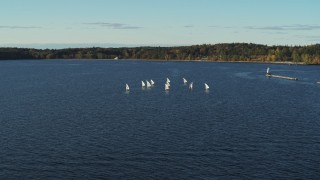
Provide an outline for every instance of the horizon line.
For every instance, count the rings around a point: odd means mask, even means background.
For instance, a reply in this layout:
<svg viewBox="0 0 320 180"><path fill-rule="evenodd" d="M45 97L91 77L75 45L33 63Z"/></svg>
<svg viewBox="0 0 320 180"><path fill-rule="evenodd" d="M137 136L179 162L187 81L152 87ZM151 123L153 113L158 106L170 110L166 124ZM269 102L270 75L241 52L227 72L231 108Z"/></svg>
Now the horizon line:
<svg viewBox="0 0 320 180"><path fill-rule="evenodd" d="M284 44L271 44L273 45L267 44L248 42L226 42L224 43L207 43L185 44L164 44L166 43L160 44L133 44L111 43L28 43L22 44L14 43L0 44L0 48L20 48L41 49L59 49L80 48L125 48L146 47L178 47L189 46L204 45L208 45L229 44L251 44L269 46L286 46L290 47L301 46L310 46L320 44L320 43L300 44L290 44L292 45Z"/></svg>

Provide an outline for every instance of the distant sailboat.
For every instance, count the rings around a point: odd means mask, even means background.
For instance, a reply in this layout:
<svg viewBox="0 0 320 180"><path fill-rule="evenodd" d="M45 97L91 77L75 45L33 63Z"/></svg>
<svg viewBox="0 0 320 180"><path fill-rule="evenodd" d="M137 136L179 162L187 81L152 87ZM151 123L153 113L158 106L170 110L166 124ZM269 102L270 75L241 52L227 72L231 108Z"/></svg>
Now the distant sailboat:
<svg viewBox="0 0 320 180"><path fill-rule="evenodd" d="M166 83L170 88L170 81L167 77L165 85Z"/></svg>
<svg viewBox="0 0 320 180"><path fill-rule="evenodd" d="M269 66L267 69L266 75L271 75Z"/></svg>
<svg viewBox="0 0 320 180"><path fill-rule="evenodd" d="M205 90L208 90L209 88L209 86L205 83L204 82L205 88Z"/></svg>
<svg viewBox="0 0 320 180"><path fill-rule="evenodd" d="M170 87L168 83L165 84L165 89L166 91L170 89Z"/></svg>
<svg viewBox="0 0 320 180"><path fill-rule="evenodd" d="M128 84L126 84L126 91L129 91L130 89Z"/></svg>
<svg viewBox="0 0 320 180"><path fill-rule="evenodd" d="M169 84L170 82L170 81L167 77L166 84Z"/></svg>
<svg viewBox="0 0 320 180"><path fill-rule="evenodd" d="M183 83L186 84L187 82L187 81L184 77L183 79Z"/></svg>
<svg viewBox="0 0 320 180"><path fill-rule="evenodd" d="M193 83L192 81L189 85L189 89L192 90L193 88Z"/></svg>
<svg viewBox="0 0 320 180"><path fill-rule="evenodd" d="M142 81L141 80L142 86L143 87L145 87L145 83Z"/></svg>
<svg viewBox="0 0 320 180"><path fill-rule="evenodd" d="M150 80L151 85L154 85L156 83L152 80Z"/></svg>
<svg viewBox="0 0 320 180"><path fill-rule="evenodd" d="M150 88L151 86L150 82L147 80L146 79L147 88Z"/></svg>

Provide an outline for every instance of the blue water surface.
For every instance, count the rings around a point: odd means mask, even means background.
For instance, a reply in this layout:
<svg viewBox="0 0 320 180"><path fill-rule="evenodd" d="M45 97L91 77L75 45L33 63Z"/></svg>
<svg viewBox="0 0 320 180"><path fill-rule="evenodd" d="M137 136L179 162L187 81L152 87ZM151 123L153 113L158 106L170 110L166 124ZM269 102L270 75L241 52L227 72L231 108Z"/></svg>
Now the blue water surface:
<svg viewBox="0 0 320 180"><path fill-rule="evenodd" d="M282 179L320 179L320 83L320 66L236 63L179 62L117 61L72 60L26 60L22 61L0 61L0 179ZM296 77L299 81L292 81L281 79L266 78L264 74L268 65L273 74ZM149 89L141 87L141 80L155 80L155 86ZM194 84L194 88L191 92L182 82L183 77ZM171 89L166 92L164 86L167 76L171 81ZM209 91L204 91L204 82L211 86ZM130 87L130 92L125 91L126 82Z"/></svg>

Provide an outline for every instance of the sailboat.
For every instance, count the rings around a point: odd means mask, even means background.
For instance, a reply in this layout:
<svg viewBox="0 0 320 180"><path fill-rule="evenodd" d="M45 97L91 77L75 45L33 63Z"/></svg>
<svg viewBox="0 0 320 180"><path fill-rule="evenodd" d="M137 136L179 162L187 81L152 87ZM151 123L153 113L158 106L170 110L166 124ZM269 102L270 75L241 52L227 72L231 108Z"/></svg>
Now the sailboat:
<svg viewBox="0 0 320 180"><path fill-rule="evenodd" d="M166 83L169 84L170 82L170 81L167 77Z"/></svg>
<svg viewBox="0 0 320 180"><path fill-rule="evenodd" d="M167 84L170 88L170 81L167 77L166 83L164 84Z"/></svg>
<svg viewBox="0 0 320 180"><path fill-rule="evenodd" d="M150 88L151 86L150 82L147 80L146 79L147 88Z"/></svg>
<svg viewBox="0 0 320 180"><path fill-rule="evenodd" d="M266 76L270 76L271 75L269 66L267 69Z"/></svg>
<svg viewBox="0 0 320 180"><path fill-rule="evenodd" d="M166 91L170 89L170 87L168 83L165 84L165 89Z"/></svg>
<svg viewBox="0 0 320 180"><path fill-rule="evenodd" d="M150 81L151 85L154 85L156 83L151 79Z"/></svg>
<svg viewBox="0 0 320 180"><path fill-rule="evenodd" d="M186 84L187 82L187 81L184 77L183 79L183 83Z"/></svg>
<svg viewBox="0 0 320 180"><path fill-rule="evenodd" d="M205 83L204 82L205 88L205 90L208 90L209 88L209 86Z"/></svg>
<svg viewBox="0 0 320 180"><path fill-rule="evenodd" d="M141 80L142 86L143 87L145 87L145 83L142 81Z"/></svg>
<svg viewBox="0 0 320 180"><path fill-rule="evenodd" d="M193 88L193 83L192 81L189 85L189 89L192 90Z"/></svg>
<svg viewBox="0 0 320 180"><path fill-rule="evenodd" d="M126 84L126 91L129 91L130 89L128 84Z"/></svg>

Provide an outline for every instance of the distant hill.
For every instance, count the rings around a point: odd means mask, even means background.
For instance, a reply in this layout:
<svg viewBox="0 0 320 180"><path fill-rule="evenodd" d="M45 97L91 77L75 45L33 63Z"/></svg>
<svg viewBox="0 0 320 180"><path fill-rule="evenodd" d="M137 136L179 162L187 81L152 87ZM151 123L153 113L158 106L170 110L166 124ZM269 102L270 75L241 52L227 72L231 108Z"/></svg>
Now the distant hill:
<svg viewBox="0 0 320 180"><path fill-rule="evenodd" d="M90 48L78 48L56 49L43 49L21 48L0 48L0 60L27 59L113 59L117 57L120 59L138 59L161 60L186 60L191 61L195 60L210 61L237 61L260 62L287 62L311 64L320 64L320 44L304 46L271 46L255 44L239 43L229 43L227 44L216 44L212 45L208 44L188 46L170 47L137 47L115 48L100 48L96 47Z"/></svg>

